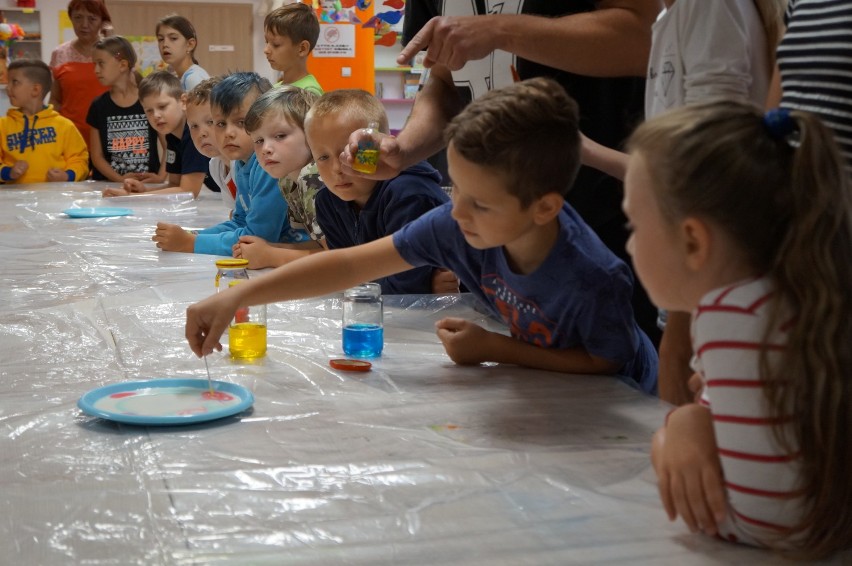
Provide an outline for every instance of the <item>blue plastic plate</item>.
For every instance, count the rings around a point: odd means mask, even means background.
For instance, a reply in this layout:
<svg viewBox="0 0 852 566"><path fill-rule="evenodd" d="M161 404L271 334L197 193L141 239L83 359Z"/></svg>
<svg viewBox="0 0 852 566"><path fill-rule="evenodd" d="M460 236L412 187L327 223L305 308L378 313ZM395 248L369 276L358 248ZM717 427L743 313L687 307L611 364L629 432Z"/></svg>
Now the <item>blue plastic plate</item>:
<svg viewBox="0 0 852 566"><path fill-rule="evenodd" d="M252 393L241 385L213 380L214 396L210 395L207 379L187 379L169 378L144 381L125 382L100 387L86 393L78 401L78 407L88 415L123 423L142 425L167 426L188 424L208 421L235 415L251 407L254 401Z"/></svg>
<svg viewBox="0 0 852 566"><path fill-rule="evenodd" d="M68 208L62 212L72 218L95 218L106 217L125 216L132 215L133 213L132 209L115 207L93 207L87 208Z"/></svg>

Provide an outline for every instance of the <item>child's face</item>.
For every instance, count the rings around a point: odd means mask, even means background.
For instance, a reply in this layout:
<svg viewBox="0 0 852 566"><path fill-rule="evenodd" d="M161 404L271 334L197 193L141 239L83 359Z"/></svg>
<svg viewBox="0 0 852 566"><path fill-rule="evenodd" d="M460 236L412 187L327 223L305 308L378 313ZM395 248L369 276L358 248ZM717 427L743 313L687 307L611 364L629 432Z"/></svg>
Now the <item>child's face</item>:
<svg viewBox="0 0 852 566"><path fill-rule="evenodd" d="M27 106L34 99L38 97L40 91L40 87L26 77L22 69L14 69L8 72L8 78L7 93L9 100L10 106L15 107Z"/></svg>
<svg viewBox="0 0 852 566"><path fill-rule="evenodd" d="M181 137L183 132L183 126L185 122L185 117L181 102L164 91L159 93L147 96L140 100L147 118L152 127L160 134L171 134Z"/></svg>
<svg viewBox="0 0 852 566"><path fill-rule="evenodd" d="M512 244L518 242L535 227L534 217L534 204L527 208L522 208L520 200L509 192L505 178L489 168L471 162L456 152L451 141L447 151L448 163L448 171L453 182L452 199L453 204L452 216L459 226L467 243L477 249L485 249Z"/></svg>
<svg viewBox="0 0 852 566"><path fill-rule="evenodd" d="M156 34L158 48L162 59L166 64L174 66L188 58L196 43L194 39L187 39L179 32L173 28L166 26L160 26Z"/></svg>
<svg viewBox="0 0 852 566"><path fill-rule="evenodd" d="M275 113L264 118L260 127L250 134L258 161L264 170L271 176L279 179L299 170L311 161L311 154L306 141L304 131L295 124L291 123L286 116L280 113Z"/></svg>
<svg viewBox="0 0 852 566"><path fill-rule="evenodd" d="M239 108L234 109L229 116L225 116L218 107L212 106L211 111L214 122L214 133L217 145L222 156L230 160L236 160L245 161L249 159L253 151L252 139L244 129L245 117L252 104L257 97L257 93L249 93L245 98Z"/></svg>
<svg viewBox="0 0 852 566"><path fill-rule="evenodd" d="M266 31L264 35L265 39L265 46L263 52L273 70L285 73L291 68L300 63L303 57L300 50L300 45L292 41L289 37L278 35L270 31Z"/></svg>
<svg viewBox="0 0 852 566"><path fill-rule="evenodd" d="M632 257L636 273L654 304L665 309L690 312L696 305L694 301L685 298L689 281L684 244L679 232L663 215L658 203L658 198L644 158L639 154L631 154L624 183L625 189L623 209L629 221L631 233L626 246L628 252Z"/></svg>
<svg viewBox="0 0 852 566"><path fill-rule="evenodd" d="M189 128L191 138L197 150L204 156L209 158L218 157L220 153L216 144L215 139L212 116L209 101L201 104L197 104L189 103L185 105L185 111L187 124Z"/></svg>
<svg viewBox="0 0 852 566"><path fill-rule="evenodd" d="M309 145L321 179L332 193L344 201L353 202L361 208L366 204L376 185L376 181L355 177L349 177L341 171L339 156L345 147L352 132L368 125L362 120L350 117L342 112L335 115L328 115L318 118L312 118L306 124L306 133Z"/></svg>
<svg viewBox="0 0 852 566"><path fill-rule="evenodd" d="M93 51L92 59L95 67L95 74L101 84L107 86L111 86L116 83L119 78L127 68L127 61L121 61L115 56L104 50L97 49Z"/></svg>

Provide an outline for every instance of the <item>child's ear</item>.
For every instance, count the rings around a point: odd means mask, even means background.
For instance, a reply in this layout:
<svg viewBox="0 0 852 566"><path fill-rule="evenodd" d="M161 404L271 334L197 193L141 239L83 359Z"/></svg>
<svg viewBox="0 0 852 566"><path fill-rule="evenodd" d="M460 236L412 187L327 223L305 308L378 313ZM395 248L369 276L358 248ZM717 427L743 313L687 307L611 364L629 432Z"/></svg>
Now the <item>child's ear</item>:
<svg viewBox="0 0 852 566"><path fill-rule="evenodd" d="M187 103L187 99L188 99L187 93L183 93L180 97L179 101L181 108L184 113L186 112Z"/></svg>
<svg viewBox="0 0 852 566"><path fill-rule="evenodd" d="M557 216L561 210L565 200L561 194L554 192L550 192L538 198L531 206L534 207L534 218L536 223L541 225L549 222Z"/></svg>
<svg viewBox="0 0 852 566"><path fill-rule="evenodd" d="M680 222L680 229L682 240L682 244L687 266L691 271L698 271L706 265L710 257L712 244L712 236L708 225L700 219L695 217L687 217Z"/></svg>
<svg viewBox="0 0 852 566"><path fill-rule="evenodd" d="M303 40L299 43L298 54L301 57L307 57L310 52L311 48L310 49L310 44L307 40Z"/></svg>
<svg viewBox="0 0 852 566"><path fill-rule="evenodd" d="M194 53L195 50L197 46L197 39L193 38L191 38L187 40L187 44L189 48L189 53Z"/></svg>

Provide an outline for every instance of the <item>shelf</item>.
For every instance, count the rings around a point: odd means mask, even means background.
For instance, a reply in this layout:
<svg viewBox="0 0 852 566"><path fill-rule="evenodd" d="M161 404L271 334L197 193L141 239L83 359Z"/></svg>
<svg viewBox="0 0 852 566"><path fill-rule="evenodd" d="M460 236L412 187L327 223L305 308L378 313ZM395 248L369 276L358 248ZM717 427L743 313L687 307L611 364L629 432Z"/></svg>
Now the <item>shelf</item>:
<svg viewBox="0 0 852 566"><path fill-rule="evenodd" d="M413 98L380 98L380 101L383 102L398 104L413 103L415 99Z"/></svg>
<svg viewBox="0 0 852 566"><path fill-rule="evenodd" d="M399 66L395 67L375 67L375 72L412 72L412 67L408 66Z"/></svg>

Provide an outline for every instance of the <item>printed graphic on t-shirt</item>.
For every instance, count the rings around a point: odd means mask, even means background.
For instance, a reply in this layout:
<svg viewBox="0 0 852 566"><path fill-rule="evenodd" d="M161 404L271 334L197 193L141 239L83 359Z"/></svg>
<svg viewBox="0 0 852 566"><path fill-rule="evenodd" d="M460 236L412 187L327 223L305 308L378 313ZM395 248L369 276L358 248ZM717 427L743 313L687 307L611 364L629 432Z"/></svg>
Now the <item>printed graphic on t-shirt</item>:
<svg viewBox="0 0 852 566"><path fill-rule="evenodd" d="M504 321L509 327L512 336L525 342L530 343L543 347L550 347L553 343L553 330L557 325L545 316L539 306L533 302L515 293L499 275L492 273L483 276L480 283L481 289L493 302Z"/></svg>
<svg viewBox="0 0 852 566"><path fill-rule="evenodd" d="M488 55L481 59L468 61L460 71L453 71L453 79L456 86L467 90L471 100L475 100L490 90L501 88L514 83L513 69L517 66L515 55L506 51L494 50ZM498 2L485 2L485 11L490 14L508 14L515 15L523 13L525 0L505 0ZM476 10L473 2L460 2L456 0L444 0L442 13L446 16L472 16Z"/></svg>
<svg viewBox="0 0 852 566"><path fill-rule="evenodd" d="M140 172L147 172L149 168L150 139L148 135L149 131L149 124L144 114L121 116L108 116L106 120L107 143L110 165L119 175Z"/></svg>

